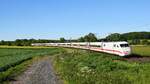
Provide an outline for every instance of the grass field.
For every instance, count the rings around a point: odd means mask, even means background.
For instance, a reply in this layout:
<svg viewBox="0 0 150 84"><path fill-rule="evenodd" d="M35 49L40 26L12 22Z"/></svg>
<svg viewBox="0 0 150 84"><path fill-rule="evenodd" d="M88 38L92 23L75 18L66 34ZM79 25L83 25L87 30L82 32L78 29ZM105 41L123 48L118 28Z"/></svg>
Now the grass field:
<svg viewBox="0 0 150 84"><path fill-rule="evenodd" d="M0 82L8 79L8 78L12 73L13 75L13 70L11 69L33 58L39 56L50 56L57 53L60 49L56 48L48 48L32 47L5 47L7 48L1 47L0 50ZM18 71L18 72L20 71L17 67L16 72ZM12 71L9 71L10 70Z"/></svg>
<svg viewBox="0 0 150 84"><path fill-rule="evenodd" d="M62 53L54 58L55 59L54 64L55 68L63 80L64 80L65 84L149 84L150 82L150 63L145 63L131 62L123 60L119 57L107 54L94 52L91 52L83 50L76 50L72 52L65 51L67 52L62 52Z"/></svg>
<svg viewBox="0 0 150 84"><path fill-rule="evenodd" d="M59 76L61 77L65 84L149 84L150 82L150 63L147 62L143 63L134 62L122 60L122 58L117 56L107 54L103 53L99 53L90 51L74 49L62 48L58 48L50 47L52 48L44 47L14 47L2 46L4 47L0 47L0 71L1 69L0 76L0 82L8 79L13 76L15 76L11 74L18 73L28 65L31 57L32 58L46 56L52 56L55 69ZM138 54L138 51L135 51L135 49L134 50L135 53ZM141 46L137 48L141 49ZM137 46L132 47L136 48ZM143 51L147 51L149 50L145 50ZM150 48L145 48L148 49Z"/></svg>
<svg viewBox="0 0 150 84"><path fill-rule="evenodd" d="M56 48L39 49L41 48L31 48L33 49L29 48L30 49L26 48L22 49L24 48L20 49L22 48L0 48L0 67L3 67L8 65L12 65L14 63L27 59L35 56L39 56L40 55L41 56L49 54L53 53L51 52L56 50L54 49Z"/></svg>
<svg viewBox="0 0 150 84"><path fill-rule="evenodd" d="M143 56L150 56L150 46L144 46L140 45L142 46L132 46L132 51L135 55L136 54Z"/></svg>

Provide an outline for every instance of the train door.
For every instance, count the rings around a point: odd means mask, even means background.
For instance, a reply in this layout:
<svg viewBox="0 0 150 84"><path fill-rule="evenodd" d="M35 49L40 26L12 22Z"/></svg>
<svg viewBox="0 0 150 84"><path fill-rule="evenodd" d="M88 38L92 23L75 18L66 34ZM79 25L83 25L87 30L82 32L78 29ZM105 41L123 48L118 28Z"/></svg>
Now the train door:
<svg viewBox="0 0 150 84"><path fill-rule="evenodd" d="M114 43L113 46L113 53L119 55L123 54L122 53L122 50L119 44Z"/></svg>

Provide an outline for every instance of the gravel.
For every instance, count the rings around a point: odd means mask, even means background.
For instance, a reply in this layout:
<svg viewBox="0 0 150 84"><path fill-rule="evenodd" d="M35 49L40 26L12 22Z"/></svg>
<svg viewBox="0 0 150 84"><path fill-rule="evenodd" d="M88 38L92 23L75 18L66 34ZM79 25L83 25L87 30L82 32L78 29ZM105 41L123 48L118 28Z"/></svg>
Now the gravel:
<svg viewBox="0 0 150 84"><path fill-rule="evenodd" d="M50 63L50 58L45 58L47 59L43 59L37 62L33 63L33 66L32 64L30 68L29 66L29 69L23 73L23 74L16 78L16 80L11 82L10 84L62 84L61 80L57 78L59 77L57 76L56 75L52 66L51 61Z"/></svg>
<svg viewBox="0 0 150 84"><path fill-rule="evenodd" d="M128 57L126 57L123 59L129 61L134 62L138 62L143 63L150 62L150 56L144 56L136 55L132 55Z"/></svg>

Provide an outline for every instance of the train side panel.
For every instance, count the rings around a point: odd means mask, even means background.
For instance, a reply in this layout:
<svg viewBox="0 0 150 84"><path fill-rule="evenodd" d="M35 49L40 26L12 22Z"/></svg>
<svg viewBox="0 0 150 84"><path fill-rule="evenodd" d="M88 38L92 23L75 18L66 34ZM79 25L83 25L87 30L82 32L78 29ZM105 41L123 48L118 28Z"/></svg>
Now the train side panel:
<svg viewBox="0 0 150 84"><path fill-rule="evenodd" d="M123 42L125 41L121 42L79 42L65 43L35 43L30 45L35 46L55 46L68 47L79 48L83 49L87 49L95 51L104 52L112 54L117 54L115 55L123 56L130 55L131 53L131 49L127 42Z"/></svg>

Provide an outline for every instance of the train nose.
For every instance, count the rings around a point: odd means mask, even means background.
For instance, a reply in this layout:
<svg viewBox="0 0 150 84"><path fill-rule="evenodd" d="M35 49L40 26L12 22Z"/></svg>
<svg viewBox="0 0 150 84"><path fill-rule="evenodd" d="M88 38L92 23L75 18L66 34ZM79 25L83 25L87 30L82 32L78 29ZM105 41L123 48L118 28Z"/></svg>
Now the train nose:
<svg viewBox="0 0 150 84"><path fill-rule="evenodd" d="M124 51L125 56L126 55L129 55L131 53L128 51Z"/></svg>
<svg viewBox="0 0 150 84"><path fill-rule="evenodd" d="M125 50L124 48L124 54L126 55L130 55L131 53L131 49L130 48L126 48Z"/></svg>

